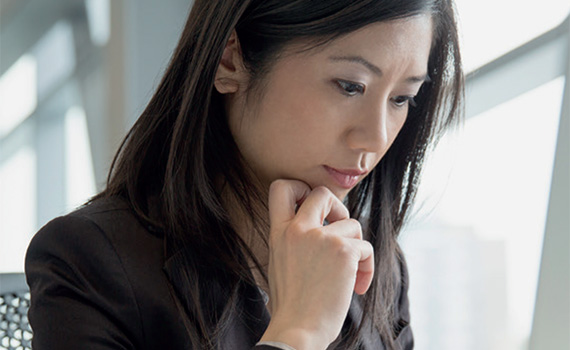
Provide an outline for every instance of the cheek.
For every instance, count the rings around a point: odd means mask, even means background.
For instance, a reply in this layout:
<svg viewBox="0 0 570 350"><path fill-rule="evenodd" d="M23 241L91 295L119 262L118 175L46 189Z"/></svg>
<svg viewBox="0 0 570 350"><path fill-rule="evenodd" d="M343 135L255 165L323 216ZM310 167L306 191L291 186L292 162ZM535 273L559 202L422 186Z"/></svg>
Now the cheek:
<svg viewBox="0 0 570 350"><path fill-rule="evenodd" d="M390 118L391 122L389 124L386 136L386 142L383 147L376 152L370 154L370 158L373 158L372 162L373 168L381 161L385 154L389 151L397 137L402 131L406 121L406 115L403 116Z"/></svg>
<svg viewBox="0 0 570 350"><path fill-rule="evenodd" d="M397 119L393 128L390 135L390 142L389 140L390 147L401 132L404 126L407 118L407 111L406 114L402 117Z"/></svg>
<svg viewBox="0 0 570 350"><path fill-rule="evenodd" d="M329 104L325 103L326 99L322 96L323 92L316 86L299 83L294 79L288 80L284 79L281 84L275 86L271 93L267 95L259 114L262 118L266 119L264 129L271 132L273 141L278 140L289 145L291 148L300 150L311 145L316 148L325 143L334 135L335 118L334 111Z"/></svg>
<svg viewBox="0 0 570 350"><path fill-rule="evenodd" d="M339 108L338 101L331 101L331 92L322 86L322 82L315 78L310 78L310 72L299 72L293 69L278 69L271 75L262 94L252 95L242 110L246 112L240 122L233 123L232 131L237 144L247 163L266 181L281 177L309 176L314 169L327 160L338 151L344 123L347 119L343 108Z"/></svg>
<svg viewBox="0 0 570 350"><path fill-rule="evenodd" d="M396 120L392 125L389 132L388 138L388 142L387 147L382 154L379 154L378 157L376 164L379 163L384 156L390 149L400 133L403 132L403 128L405 124L406 120L406 116L404 116L404 117L396 119Z"/></svg>

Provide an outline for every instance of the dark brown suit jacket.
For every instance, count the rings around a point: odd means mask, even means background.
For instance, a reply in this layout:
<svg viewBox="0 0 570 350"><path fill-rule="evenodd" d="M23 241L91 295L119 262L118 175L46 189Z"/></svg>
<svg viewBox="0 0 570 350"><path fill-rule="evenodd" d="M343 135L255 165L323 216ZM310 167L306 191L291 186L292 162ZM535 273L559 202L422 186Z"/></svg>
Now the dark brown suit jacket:
<svg viewBox="0 0 570 350"><path fill-rule="evenodd" d="M116 350L121 349L190 349L187 333L168 287L169 261L164 256L162 235L144 226L136 217L126 202L117 197L97 201L84 208L50 222L37 233L29 246L26 261L26 273L31 292L31 303L29 318L33 331L33 346L35 350L62 349ZM223 349L251 349L261 337L270 319L259 290L252 285L242 291L240 307L223 337ZM402 264L402 286L398 299L398 311L402 327L397 340L404 350L413 349L413 338L409 323L407 288L407 271ZM377 331L369 327L362 348L367 350L384 349ZM361 308L354 298L345 324L358 323ZM172 280L172 285L177 294L183 295L184 291ZM197 273L201 273L202 267L196 266Z"/></svg>

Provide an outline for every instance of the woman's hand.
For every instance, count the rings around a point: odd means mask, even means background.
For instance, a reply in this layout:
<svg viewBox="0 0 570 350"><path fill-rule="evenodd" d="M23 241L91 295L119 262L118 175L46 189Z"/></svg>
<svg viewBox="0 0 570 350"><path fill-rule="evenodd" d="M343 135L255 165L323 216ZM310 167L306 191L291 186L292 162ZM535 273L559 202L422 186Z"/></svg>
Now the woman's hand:
<svg viewBox="0 0 570 350"><path fill-rule="evenodd" d="M269 239L270 255L268 274L270 291L270 308L272 315L271 321L261 341L281 341L299 350L306 349L324 349L338 336L349 309L353 290L359 294L365 293L370 286L374 270L373 249L369 242L362 240L362 231L359 221L350 218L348 210L336 196L325 187L318 187L312 190L303 182L292 180L278 180L272 183L269 193L269 210L271 230ZM323 225L325 219L330 223Z"/></svg>

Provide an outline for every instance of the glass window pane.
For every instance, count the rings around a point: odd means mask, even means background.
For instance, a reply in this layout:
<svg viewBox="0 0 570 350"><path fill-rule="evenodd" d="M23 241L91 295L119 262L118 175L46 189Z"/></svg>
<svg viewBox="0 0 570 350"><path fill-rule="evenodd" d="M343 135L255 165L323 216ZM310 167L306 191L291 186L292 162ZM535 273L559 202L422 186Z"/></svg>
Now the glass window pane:
<svg viewBox="0 0 570 350"><path fill-rule="evenodd" d="M5 72L0 78L0 139L8 134L28 117L32 114L37 105L37 60L31 55L24 55Z"/></svg>
<svg viewBox="0 0 570 350"><path fill-rule="evenodd" d="M402 243L410 264L411 283L410 296L418 345L423 349L523 349L530 335L549 191L561 104L564 79L560 78L467 121L464 129L444 139L427 165L418 196L418 211L414 221L402 237Z"/></svg>
<svg viewBox="0 0 570 350"><path fill-rule="evenodd" d="M570 1L566 0L523 1L513 0L456 0L460 21L460 26L462 30L463 53L466 70L470 71L510 51L560 24L570 13Z"/></svg>
<svg viewBox="0 0 570 350"><path fill-rule="evenodd" d="M73 105L67 112L65 118L65 128L66 142L65 146L66 156L66 203L67 211L71 211L84 203L95 194L96 190L90 146L85 111L81 108Z"/></svg>
<svg viewBox="0 0 570 350"><path fill-rule="evenodd" d="M26 146L21 148L0 165L0 272L23 272L25 252L30 239L36 228L36 157L33 147Z"/></svg>

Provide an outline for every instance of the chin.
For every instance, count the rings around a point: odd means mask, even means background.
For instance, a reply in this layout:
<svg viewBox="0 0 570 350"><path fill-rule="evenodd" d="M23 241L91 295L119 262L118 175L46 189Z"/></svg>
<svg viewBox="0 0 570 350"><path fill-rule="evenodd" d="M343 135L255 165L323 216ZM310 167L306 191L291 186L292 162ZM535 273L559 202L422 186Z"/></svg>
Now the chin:
<svg viewBox="0 0 570 350"><path fill-rule="evenodd" d="M350 192L349 190L342 190L337 192L333 191L333 192L337 197L338 198L342 201L344 201L344 200Z"/></svg>

